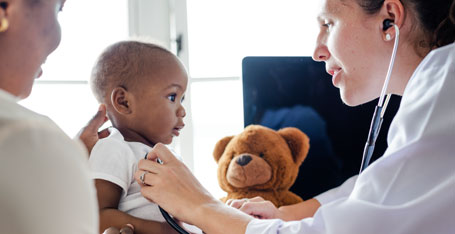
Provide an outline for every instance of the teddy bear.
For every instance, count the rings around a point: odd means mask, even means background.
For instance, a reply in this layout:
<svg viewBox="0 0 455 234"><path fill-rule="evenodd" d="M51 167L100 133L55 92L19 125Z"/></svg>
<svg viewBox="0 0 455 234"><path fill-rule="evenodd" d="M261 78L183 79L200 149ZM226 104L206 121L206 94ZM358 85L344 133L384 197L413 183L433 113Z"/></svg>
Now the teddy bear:
<svg viewBox="0 0 455 234"><path fill-rule="evenodd" d="M294 127L287 127L276 131L261 125L249 125L239 135L225 137L217 142L213 154L214 158L218 164L218 181L220 186L228 195L220 200L224 202L230 199L252 198L258 196L270 201L277 207L285 205L291 205L303 201L300 197L288 190L295 181L301 164L307 156L309 149L309 139L306 134Z"/></svg>

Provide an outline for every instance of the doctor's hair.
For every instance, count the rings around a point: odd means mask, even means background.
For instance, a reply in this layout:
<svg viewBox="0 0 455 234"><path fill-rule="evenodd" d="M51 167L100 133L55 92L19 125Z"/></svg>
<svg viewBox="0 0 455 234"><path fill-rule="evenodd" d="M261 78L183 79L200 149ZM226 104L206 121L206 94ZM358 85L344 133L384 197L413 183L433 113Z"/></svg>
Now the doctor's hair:
<svg viewBox="0 0 455 234"><path fill-rule="evenodd" d="M97 60L92 70L90 81L91 89L99 103L106 103L106 96L116 87L122 87L127 90L130 91L135 89L152 76L151 71L158 71L163 65L167 61L171 58L177 57L168 50L156 44L134 40L128 40L115 43L104 50Z"/></svg>
<svg viewBox="0 0 455 234"><path fill-rule="evenodd" d="M411 7L411 11L415 14L414 18L416 19L418 24L423 31L424 39L420 37L416 43L416 46L425 47L431 49L453 43L455 40L455 0L401 0L402 4L406 7ZM371 15L376 14L380 10L384 3L384 0L356 0L359 5L363 8L366 13Z"/></svg>

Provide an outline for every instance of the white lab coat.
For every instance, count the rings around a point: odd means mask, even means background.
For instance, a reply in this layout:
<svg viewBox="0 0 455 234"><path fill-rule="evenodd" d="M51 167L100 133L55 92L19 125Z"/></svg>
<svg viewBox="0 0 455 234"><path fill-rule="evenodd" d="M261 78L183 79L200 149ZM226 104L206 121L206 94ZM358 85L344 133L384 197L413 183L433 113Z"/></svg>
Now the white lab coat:
<svg viewBox="0 0 455 234"><path fill-rule="evenodd" d="M89 173L86 150L79 144L69 138L48 118L37 114L17 104L14 96L0 89L0 233L26 234L30 233L41 234L93 234L98 233L98 210L95 189Z"/></svg>
<svg viewBox="0 0 455 234"><path fill-rule="evenodd" d="M314 216L300 221L286 222L279 220L253 220L248 225L246 233L311 233L351 234L355 233L376 234L392 233L411 234L455 233L455 43L433 50L418 66L405 89L400 108L391 125L388 135L388 148L383 157L377 160L358 176L352 178L339 187L316 197L322 204Z"/></svg>

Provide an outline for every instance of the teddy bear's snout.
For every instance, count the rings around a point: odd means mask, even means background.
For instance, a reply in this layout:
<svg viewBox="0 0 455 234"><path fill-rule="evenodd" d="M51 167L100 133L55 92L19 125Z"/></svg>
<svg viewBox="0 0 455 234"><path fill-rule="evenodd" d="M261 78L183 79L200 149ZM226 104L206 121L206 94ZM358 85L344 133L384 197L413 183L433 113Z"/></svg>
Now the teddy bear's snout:
<svg viewBox="0 0 455 234"><path fill-rule="evenodd" d="M249 155L241 155L236 161L236 163L240 165L240 166L244 166L248 164L252 159L253 158Z"/></svg>

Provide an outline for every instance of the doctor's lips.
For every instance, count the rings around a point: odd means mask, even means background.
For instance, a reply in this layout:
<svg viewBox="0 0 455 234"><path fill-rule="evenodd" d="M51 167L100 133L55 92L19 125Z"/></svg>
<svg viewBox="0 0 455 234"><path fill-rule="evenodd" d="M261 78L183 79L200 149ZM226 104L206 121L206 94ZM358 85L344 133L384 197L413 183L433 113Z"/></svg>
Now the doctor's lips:
<svg viewBox="0 0 455 234"><path fill-rule="evenodd" d="M342 70L341 68L329 68L327 71L327 73L331 75L332 76L336 75L336 74Z"/></svg>

